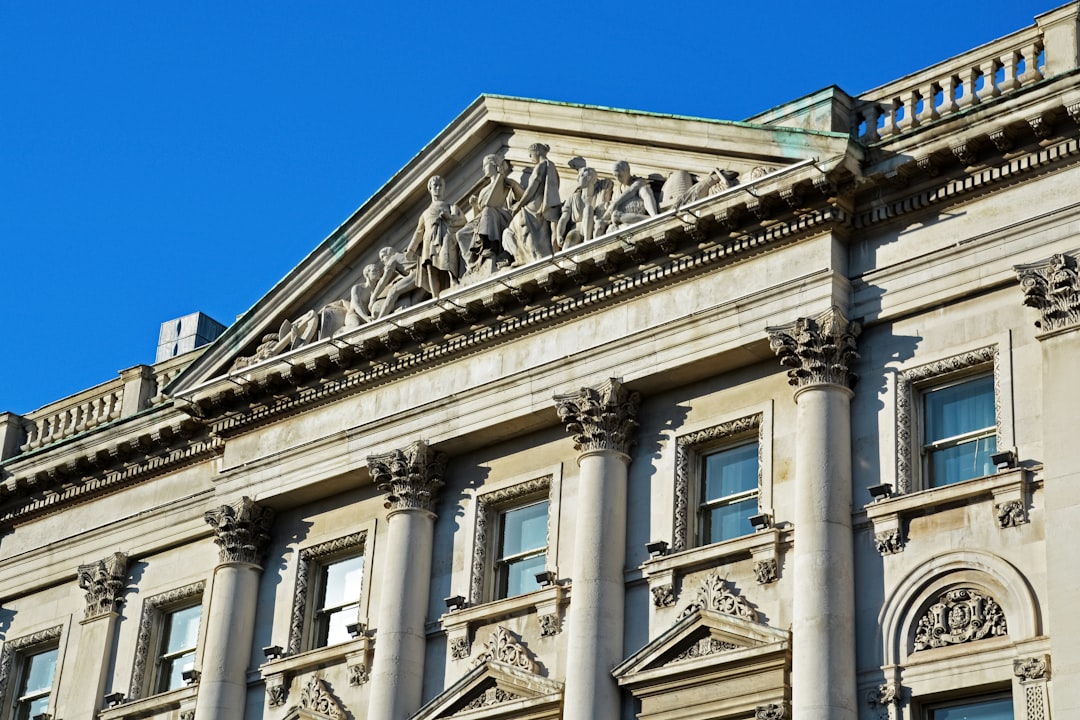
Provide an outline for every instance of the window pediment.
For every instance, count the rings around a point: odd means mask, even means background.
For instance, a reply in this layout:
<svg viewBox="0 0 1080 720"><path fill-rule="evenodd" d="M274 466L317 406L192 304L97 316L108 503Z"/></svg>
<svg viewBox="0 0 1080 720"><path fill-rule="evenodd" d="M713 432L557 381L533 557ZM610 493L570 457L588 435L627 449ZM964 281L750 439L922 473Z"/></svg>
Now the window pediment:
<svg viewBox="0 0 1080 720"><path fill-rule="evenodd" d="M530 718L559 718L563 691L563 684L526 669L496 659L485 659L411 717L414 720L434 720L451 717L471 720L475 718L507 718L520 716L526 710Z"/></svg>

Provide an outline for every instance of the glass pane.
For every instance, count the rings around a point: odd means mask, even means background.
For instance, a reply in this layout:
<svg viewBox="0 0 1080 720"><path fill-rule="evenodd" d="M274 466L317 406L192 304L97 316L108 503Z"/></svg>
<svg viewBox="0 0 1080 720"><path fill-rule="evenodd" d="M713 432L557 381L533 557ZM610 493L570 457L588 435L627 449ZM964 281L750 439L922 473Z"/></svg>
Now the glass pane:
<svg viewBox="0 0 1080 720"><path fill-rule="evenodd" d="M993 376L987 376L940 389L927 392L924 397L924 403L926 419L926 443L930 443L943 439L982 429L996 426L994 399Z"/></svg>
<svg viewBox="0 0 1080 720"><path fill-rule="evenodd" d="M932 710L930 716L931 720L1014 720L1012 698L1002 698L1000 699L977 702L946 708Z"/></svg>
<svg viewBox="0 0 1080 720"><path fill-rule="evenodd" d="M996 437L992 435L965 442L953 447L945 448L931 452L929 456L929 462L931 486L936 487L992 474L996 471L990 456L996 452Z"/></svg>
<svg viewBox="0 0 1080 720"><path fill-rule="evenodd" d="M500 557L512 556L527 551L545 548L547 541L547 522L548 504L547 501L507 511L503 514L502 531L502 540Z"/></svg>
<svg viewBox="0 0 1080 720"><path fill-rule="evenodd" d="M757 512L757 498L753 497L742 501L710 509L706 512L705 523L703 530L703 543L719 542L749 534L753 529L749 522L749 518Z"/></svg>
<svg viewBox="0 0 1080 720"><path fill-rule="evenodd" d="M162 692L179 688L185 685L181 674L186 670L194 669L194 651L173 658L162 661L157 691Z"/></svg>
<svg viewBox="0 0 1080 720"><path fill-rule="evenodd" d="M23 696L47 691L51 689L59 650L55 648L29 656L26 660L26 672L19 695Z"/></svg>
<svg viewBox="0 0 1080 720"><path fill-rule="evenodd" d="M703 501L710 501L734 494L756 489L758 485L758 443L751 443L708 455L705 459L705 476Z"/></svg>
<svg viewBox="0 0 1080 720"><path fill-rule="evenodd" d="M165 631L165 636L162 648L162 655L171 654L186 649L194 648L197 643L199 621L202 607L197 605L170 613L167 617Z"/></svg>
<svg viewBox="0 0 1080 720"><path fill-rule="evenodd" d="M353 604L323 615L319 619L319 628L317 632L316 646L321 647L346 642L352 639L346 627L356 622L358 617L358 604Z"/></svg>
<svg viewBox="0 0 1080 720"><path fill-rule="evenodd" d="M328 564L324 569L323 601L320 607L336 607L359 599L361 590L361 584L363 573L363 556L357 556Z"/></svg>
<svg viewBox="0 0 1080 720"><path fill-rule="evenodd" d="M499 597L512 597L539 589L539 585L536 581L535 575L546 570L546 555L539 555L507 563L505 570L505 584Z"/></svg>
<svg viewBox="0 0 1080 720"><path fill-rule="evenodd" d="M42 696L27 702L19 702L17 706L16 716L17 720L32 720L35 716L47 712L48 707L49 695Z"/></svg>

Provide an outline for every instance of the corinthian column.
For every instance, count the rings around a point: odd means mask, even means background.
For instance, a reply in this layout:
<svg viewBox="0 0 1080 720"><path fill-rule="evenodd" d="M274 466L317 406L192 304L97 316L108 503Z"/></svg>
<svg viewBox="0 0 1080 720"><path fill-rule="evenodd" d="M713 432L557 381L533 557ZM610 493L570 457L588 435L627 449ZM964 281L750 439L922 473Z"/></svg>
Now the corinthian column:
<svg viewBox="0 0 1080 720"><path fill-rule="evenodd" d="M624 605L624 565L625 561L627 474L640 400L639 393L629 391L615 378L598 388L583 388L577 393L555 396L559 416L573 436L579 464L572 580L572 597L568 618L567 661L563 717L596 720L616 720L620 715L620 691L610 671L623 659Z"/></svg>
<svg viewBox="0 0 1080 720"><path fill-rule="evenodd" d="M78 638L76 665L79 669L79 682L73 686L55 710L56 716L76 720L93 720L100 708L113 649L114 633L128 578L128 557L117 551L103 560L79 566L77 573L79 586L86 592L86 607Z"/></svg>
<svg viewBox="0 0 1080 720"><path fill-rule="evenodd" d="M1075 254L1057 254L1043 262L1016 267L1024 295L1024 304L1039 311L1037 338L1042 352L1042 416L1043 501L1041 505L1045 518L1046 552L1049 618L1047 625L1052 628L1051 651L1055 678L1080 678L1080 615L1075 610L1076 599L1080 596L1080 575L1076 571L1076 551L1069 540L1080 526L1080 446L1076 441L1076 419L1080 401L1080 384L1076 381L1080 360L1080 281ZM1055 717L1080 717L1080 683L1060 680L1051 684Z"/></svg>
<svg viewBox="0 0 1080 720"><path fill-rule="evenodd" d="M813 318L800 318L790 325L767 328L771 346L788 370L789 383L795 387L796 419L795 494L793 568L793 689L792 716L801 720L856 720L853 554L851 516L851 466L850 401L857 376L850 369L857 357L854 343L861 328L835 307Z"/></svg>
<svg viewBox="0 0 1080 720"><path fill-rule="evenodd" d="M442 486L446 455L432 451L420 440L404 449L368 458L368 467L379 490L386 494L388 526L384 560L379 574L381 591L373 666L370 677L371 689L368 717L381 720L405 720L421 706L425 642L425 624L429 595L436 491Z"/></svg>
<svg viewBox="0 0 1080 720"><path fill-rule="evenodd" d="M261 563L268 544L273 512L258 505L248 497L243 497L240 501L205 513L204 518L214 529L214 541L219 547L219 563L215 568L207 617L195 720L241 720L244 716L247 687L247 672L252 646L259 579L262 570Z"/></svg>

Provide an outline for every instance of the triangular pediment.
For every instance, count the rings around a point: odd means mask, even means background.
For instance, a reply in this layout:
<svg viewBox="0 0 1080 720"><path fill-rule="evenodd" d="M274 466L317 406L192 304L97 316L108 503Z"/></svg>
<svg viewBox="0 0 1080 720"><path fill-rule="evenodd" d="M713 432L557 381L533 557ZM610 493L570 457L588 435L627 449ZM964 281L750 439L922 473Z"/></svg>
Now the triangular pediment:
<svg viewBox="0 0 1080 720"><path fill-rule="evenodd" d="M660 115L483 95L303 260L164 389L167 394L188 401L204 386L238 368L264 367L280 357L286 386L326 371L325 356L318 364L296 353L315 344L351 344L343 354L364 354L369 347L348 338L381 321L379 317L365 318L350 310L355 287L365 285L364 268L373 265L375 273L386 269L378 251L387 246L402 254L417 235L420 219L432 204L427 181L436 174L444 178L444 201L458 207L467 231L475 233L479 217L469 199L487 188L483 158L494 154L513 165L506 176L527 190L534 165L529 148L538 142L550 146L549 161L560 182L549 185L551 202L568 201L576 186L581 162L597 170L597 187L612 188L615 161L627 160L636 178L652 189L660 213L675 203L704 197L730 185L745 185L752 180L812 162L814 178L832 168L851 165L850 139L844 134ZM413 328L385 322L372 341L382 351L417 335ZM431 305L431 293L420 287L399 294L393 307ZM471 284L507 270L492 259L488 266L473 266ZM233 383L241 387L255 379L264 384L266 378L249 373ZM470 299L458 299L452 305L468 318ZM436 316L422 322L422 331L441 324ZM453 286L434 295L452 297L457 277ZM386 308L390 308L387 285L382 288ZM308 367L292 373L290 369L306 363ZM464 235L455 239L465 247Z"/></svg>
<svg viewBox="0 0 1080 720"><path fill-rule="evenodd" d="M498 660L488 659L475 666L464 676L412 716L412 720L433 720L452 717L464 720L477 720L481 718L528 717L533 718L558 717L562 699L563 684L549 679L530 671Z"/></svg>

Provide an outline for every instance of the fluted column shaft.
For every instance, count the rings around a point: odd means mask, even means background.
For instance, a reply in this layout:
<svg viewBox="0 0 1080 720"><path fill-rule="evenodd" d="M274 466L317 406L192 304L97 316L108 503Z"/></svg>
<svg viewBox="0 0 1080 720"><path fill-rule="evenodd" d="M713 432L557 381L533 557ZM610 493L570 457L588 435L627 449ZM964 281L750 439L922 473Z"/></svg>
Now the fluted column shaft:
<svg viewBox="0 0 1080 720"><path fill-rule="evenodd" d="M615 379L598 389L584 388L579 393L556 397L559 413L574 437L576 448L580 451L572 577L572 599L569 611L564 709L564 717L597 720L616 720L620 714L621 693L610 671L623 659L625 588L623 576L625 560L627 479L633 431L637 425L638 394L629 392Z"/></svg>
<svg viewBox="0 0 1080 720"><path fill-rule="evenodd" d="M854 612L854 566L851 518L851 458L850 403L855 377L849 368L856 358L855 341L860 327L847 321L836 307L814 318L801 318L791 325L769 329L771 345L789 371L789 382L796 387L796 429L792 633L792 716L801 720L856 720Z"/></svg>
<svg viewBox="0 0 1080 720"><path fill-rule="evenodd" d="M194 720L243 720L247 689L247 672L252 648L259 582L262 570L261 564L268 542L273 513L245 497L234 505L225 505L204 515L215 531L214 541L219 547L219 564L215 567L206 619L205 639L201 654L199 689Z"/></svg>
<svg viewBox="0 0 1080 720"><path fill-rule="evenodd" d="M417 442L405 449L368 458L368 466L376 483L387 496L388 520L387 538L380 574L381 594L377 619L375 650L370 680L369 718L383 720L406 720L421 706L426 639L425 626L430 586L435 515L434 510L436 490L441 486L445 455L429 450L423 442Z"/></svg>

